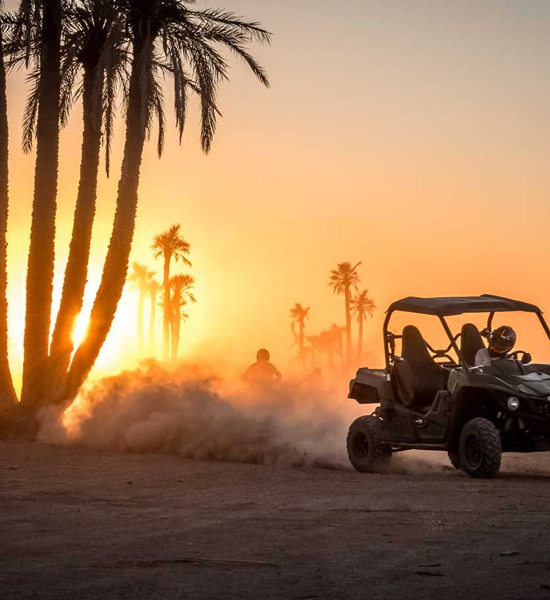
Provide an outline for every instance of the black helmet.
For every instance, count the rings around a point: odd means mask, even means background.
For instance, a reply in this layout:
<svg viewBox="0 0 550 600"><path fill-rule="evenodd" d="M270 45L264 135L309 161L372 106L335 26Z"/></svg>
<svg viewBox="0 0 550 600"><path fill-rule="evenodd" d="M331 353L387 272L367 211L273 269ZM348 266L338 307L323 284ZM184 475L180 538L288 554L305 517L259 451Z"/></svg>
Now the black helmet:
<svg viewBox="0 0 550 600"><path fill-rule="evenodd" d="M257 361L269 361L270 359L270 354L268 350L266 349L262 349L258 350L257 355L256 354Z"/></svg>
<svg viewBox="0 0 550 600"><path fill-rule="evenodd" d="M505 355L513 348L516 342L516 333L512 327L504 325L491 332L489 339L489 348L495 355Z"/></svg>

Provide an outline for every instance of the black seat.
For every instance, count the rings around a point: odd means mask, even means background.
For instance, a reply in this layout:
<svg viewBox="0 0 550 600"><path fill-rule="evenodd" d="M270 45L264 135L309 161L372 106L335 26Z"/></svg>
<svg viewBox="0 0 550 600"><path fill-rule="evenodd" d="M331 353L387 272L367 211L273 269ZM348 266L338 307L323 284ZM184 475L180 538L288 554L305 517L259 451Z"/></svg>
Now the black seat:
<svg viewBox="0 0 550 600"><path fill-rule="evenodd" d="M461 330L461 350L462 356L466 364L471 367L475 366L475 356L479 350L485 348L485 345L478 329L473 323L465 323Z"/></svg>
<svg viewBox="0 0 550 600"><path fill-rule="evenodd" d="M396 382L400 398L404 404L410 408L421 411L429 409L433 402L438 391L445 389L445 376L440 366L434 361L429 352L426 344L419 330L413 326L406 326L403 331L402 340L402 360L396 361L395 366Z"/></svg>

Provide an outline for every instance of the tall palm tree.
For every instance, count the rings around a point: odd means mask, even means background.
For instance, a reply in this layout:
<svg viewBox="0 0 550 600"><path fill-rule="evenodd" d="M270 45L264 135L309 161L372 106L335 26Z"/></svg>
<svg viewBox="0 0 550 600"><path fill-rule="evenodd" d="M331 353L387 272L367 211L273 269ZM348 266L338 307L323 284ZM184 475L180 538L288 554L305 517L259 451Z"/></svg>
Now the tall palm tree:
<svg viewBox="0 0 550 600"><path fill-rule="evenodd" d="M167 360L169 356L170 317L171 313L170 298L170 263L173 258L177 263L180 259L186 265L191 266L191 262L184 256L190 252L190 245L180 234L180 224L174 224L167 230L155 236L152 245L153 255L155 259L162 258L164 262L163 273L163 340L163 360Z"/></svg>
<svg viewBox="0 0 550 600"><path fill-rule="evenodd" d="M8 212L8 122L6 85L6 75L3 48L3 33L0 27L0 413L15 407L17 401L10 370L8 356L7 303L7 243L6 239Z"/></svg>
<svg viewBox="0 0 550 600"><path fill-rule="evenodd" d="M187 319L188 315L181 310L190 301L194 303L197 301L192 291L195 283L194 279L191 275L185 274L178 274L170 278L170 282L171 296L170 301L171 309L170 313L171 319L171 360L177 360L179 347L181 321Z"/></svg>
<svg viewBox="0 0 550 600"><path fill-rule="evenodd" d="M291 324L291 329L298 347L298 359L299 371L302 372L305 366L304 346L305 332L305 321L309 316L310 307L304 307L299 303L295 303L295 306L290 310ZM298 325L298 333L294 330Z"/></svg>
<svg viewBox="0 0 550 600"><path fill-rule="evenodd" d="M270 42L270 34L255 23L247 23L227 12L209 9L198 11L190 10L183 0L120 0L120 6L128 15L128 29L130 37L131 65L126 106L126 135L114 223L100 286L96 295L90 319L92 324L75 354L58 401L72 400L89 373L109 332L125 282L135 223L140 168L145 140L152 127L155 115L159 123L158 153L162 153L164 137L164 102L160 80L167 75L173 78L176 123L181 139L185 122L188 93L193 90L199 95L201 111L201 144L204 151L209 152L215 131L218 111L216 95L219 84L227 78L227 62L214 46L220 45L242 58L264 86L269 84L264 71L245 49L250 41ZM193 80L188 74L188 69L193 75Z"/></svg>
<svg viewBox="0 0 550 600"><path fill-rule="evenodd" d="M364 320L369 316L372 317L376 306L373 300L368 295L368 291L366 288L351 299L351 306L352 314L356 316L359 329L358 338L357 361L358 367L360 365L362 357L363 335Z"/></svg>
<svg viewBox="0 0 550 600"><path fill-rule="evenodd" d="M328 286L332 287L334 294L343 294L345 299L346 335L346 363L349 367L351 356L351 310L350 306L351 294L352 289L357 289L360 279L357 269L361 262L353 266L348 262L338 263L337 268L331 271Z"/></svg>
<svg viewBox="0 0 550 600"><path fill-rule="evenodd" d="M156 309L157 296L161 287L158 281L153 276L149 281L148 286L148 290L150 302L149 327L149 351L153 356L155 348L155 335Z"/></svg>
<svg viewBox="0 0 550 600"><path fill-rule="evenodd" d="M72 333L76 319L82 308L87 277L92 231L95 214L100 153L104 121L107 170L109 162L116 92L123 82L123 74L126 57L122 27L122 16L111 4L109 0L81 0L78 5L74 4L67 9L66 26L63 48L62 74L63 90L61 106L63 125L74 98L75 78L82 71L82 82L80 90L83 102L83 130L79 184L69 254L65 272L62 296L50 347L50 371L54 388L59 383L68 368L73 348Z"/></svg>
<svg viewBox="0 0 550 600"><path fill-rule="evenodd" d="M23 374L22 404L28 407L37 403L44 397L44 384L47 375L54 265L55 222L57 192L60 119L62 0L26 0L20 4L10 46L13 51L13 64L33 65L29 78L34 89L36 101L26 108L24 120L24 151L30 151L34 135L37 141L30 243L27 274Z"/></svg>
<svg viewBox="0 0 550 600"><path fill-rule="evenodd" d="M133 262L129 280L138 291L139 296L138 303L138 340L139 350L143 352L144 346L144 308L145 298L149 291L149 284L155 272L150 272L146 265L141 264L137 262Z"/></svg>

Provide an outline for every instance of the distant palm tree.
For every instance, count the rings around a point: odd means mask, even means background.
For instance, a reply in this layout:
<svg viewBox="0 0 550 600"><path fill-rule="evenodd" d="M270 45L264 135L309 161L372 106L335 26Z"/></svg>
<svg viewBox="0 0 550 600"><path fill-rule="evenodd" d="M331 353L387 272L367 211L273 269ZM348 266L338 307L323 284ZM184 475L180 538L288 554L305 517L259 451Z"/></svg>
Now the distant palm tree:
<svg viewBox="0 0 550 600"><path fill-rule="evenodd" d="M6 254L7 246L6 236L7 230L8 208L8 122L6 80L6 74L4 62L2 30L0 27L0 413L17 405L17 399L13 384L9 365L8 354L7 307L7 258Z"/></svg>
<svg viewBox="0 0 550 600"><path fill-rule="evenodd" d="M57 386L67 370L74 347L72 332L76 319L82 308L87 277L92 231L95 213L101 142L104 122L107 171L109 164L115 100L117 90L123 83L123 70L128 57L123 48L123 25L118 12L108 0L83 0L78 4L72 4L66 9L65 30L62 59L62 73L63 93L61 99L62 125L66 122L69 111L75 98L75 79L82 69L83 130L79 184L68 259L66 267L61 301L50 346L50 370L53 388Z"/></svg>
<svg viewBox="0 0 550 600"><path fill-rule="evenodd" d="M330 330L333 336L335 345L337 349L338 355L341 362L343 361L343 334L346 330L346 328L338 325L336 323L332 323Z"/></svg>
<svg viewBox="0 0 550 600"><path fill-rule="evenodd" d="M188 315L181 310L190 301L194 303L197 301L192 291L195 281L191 275L185 274L178 274L170 278L170 284L171 294L170 303L171 309L170 313L171 319L171 360L177 360L179 347L181 321L187 319Z"/></svg>
<svg viewBox="0 0 550 600"><path fill-rule="evenodd" d="M358 367L360 365L362 357L363 333L364 320L368 316L372 317L376 306L374 302L368 295L368 290L366 289L361 292L351 299L351 306L352 314L356 316L359 326L357 360Z"/></svg>
<svg viewBox="0 0 550 600"><path fill-rule="evenodd" d="M313 368L317 367L320 358L321 348L321 341L319 335L312 335L305 337L309 344L309 348L305 351L311 356Z"/></svg>
<svg viewBox="0 0 550 600"><path fill-rule="evenodd" d="M337 269L331 271L328 285L333 289L334 293L339 294L344 294L345 302L346 332L346 364L349 366L351 358L351 309L350 305L352 288L356 290L361 278L357 272L357 267L362 263L360 262L353 266L348 262L342 262L337 265Z"/></svg>
<svg viewBox="0 0 550 600"><path fill-rule="evenodd" d="M335 367L334 360L335 340L332 331L329 329L320 332L319 337L320 352L326 357L328 365L333 372Z"/></svg>
<svg viewBox="0 0 550 600"><path fill-rule="evenodd" d="M149 271L146 265L141 264L137 262L133 262L129 280L138 291L139 296L138 311L138 338L139 350L142 351L144 347L144 329L143 325L144 315L144 304L146 295L149 293L149 285L154 273Z"/></svg>
<svg viewBox="0 0 550 600"><path fill-rule="evenodd" d="M171 311L170 302L170 263L173 258L177 263L180 259L186 265L191 266L191 262L184 256L190 253L190 245L180 234L180 224L174 224L167 230L155 236L152 247L153 253L155 259L161 258L164 260L163 277L163 300L164 304L163 309L163 360L167 360L169 357L170 341L169 343L170 331L170 315Z"/></svg>
<svg viewBox="0 0 550 600"><path fill-rule="evenodd" d="M150 308L149 331L149 350L152 356L154 354L155 344L154 338L155 328L157 294L161 288L161 286L157 280L153 278L151 278L148 284L148 290L150 301Z"/></svg>
<svg viewBox="0 0 550 600"><path fill-rule="evenodd" d="M94 326L89 328L83 341L74 355L60 400L73 400L89 373L110 330L126 278L135 225L138 197L139 178L145 141L153 126L156 115L159 128L157 149L160 156L164 145L165 125L163 81L167 76L172 77L174 89L175 122L181 139L186 118L189 92L196 92L199 97L201 114L201 144L204 151L209 152L215 131L218 112L216 93L220 83L228 78L228 63L215 46L220 46L244 60L261 82L268 86L267 74L247 51L247 44L253 40L265 43L270 41L270 34L256 24L244 22L231 13L214 9L191 10L183 0L119 0L116 7L127 15L127 27L131 64L128 87L125 91L126 117L126 133L114 222L100 285L93 306L90 319Z"/></svg>
<svg viewBox="0 0 550 600"><path fill-rule="evenodd" d="M291 322L291 329L296 341L298 345L298 356L299 372L302 372L305 366L304 346L305 332L305 321L309 316L310 307L303 307L300 303L296 303L290 312ZM296 324L298 327L298 333L295 332Z"/></svg>

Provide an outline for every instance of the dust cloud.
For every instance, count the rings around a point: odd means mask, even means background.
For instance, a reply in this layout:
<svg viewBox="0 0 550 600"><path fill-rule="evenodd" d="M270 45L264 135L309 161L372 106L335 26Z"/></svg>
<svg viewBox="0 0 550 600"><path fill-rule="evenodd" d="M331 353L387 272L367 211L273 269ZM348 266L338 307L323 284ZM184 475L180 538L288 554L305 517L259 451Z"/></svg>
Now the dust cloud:
<svg viewBox="0 0 550 600"><path fill-rule="evenodd" d="M207 367L183 365L171 370L165 369L152 360L136 369L89 383L77 400L65 413L49 408L41 414L41 426L38 442L59 445L74 445L99 450L142 453L165 453L192 459L226 461L271 465L352 470L345 448L347 431L352 421L358 416L369 413L375 406L361 406L346 398L347 381L343 380L315 385L291 381L282 383L269 392L256 393L233 386L221 378L210 375ZM392 461L391 472L403 475L428 474L452 469L444 452L410 452L396 454Z"/></svg>
<svg viewBox="0 0 550 600"><path fill-rule="evenodd" d="M171 371L165 370L155 363L148 363L133 371L128 371L88 384L72 407L62 414L51 409L43 414L39 441L44 443L77 445L94 449L142 453L168 453L188 458L302 467L350 468L345 449L346 432L352 419L343 406L348 401L340 386L319 385L315 386L290 382L280 384L268 393L255 394L247 390L231 390L227 383L196 366L183 366Z"/></svg>

